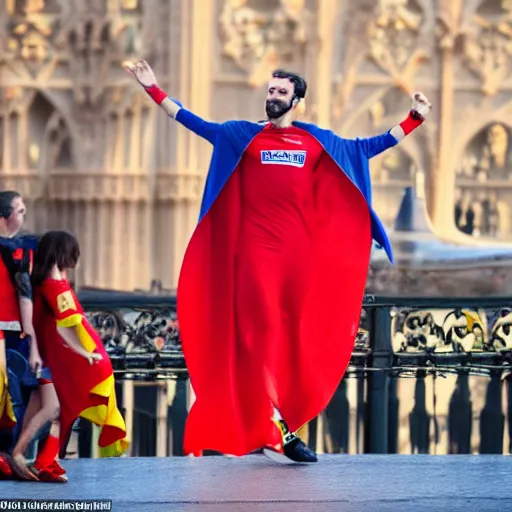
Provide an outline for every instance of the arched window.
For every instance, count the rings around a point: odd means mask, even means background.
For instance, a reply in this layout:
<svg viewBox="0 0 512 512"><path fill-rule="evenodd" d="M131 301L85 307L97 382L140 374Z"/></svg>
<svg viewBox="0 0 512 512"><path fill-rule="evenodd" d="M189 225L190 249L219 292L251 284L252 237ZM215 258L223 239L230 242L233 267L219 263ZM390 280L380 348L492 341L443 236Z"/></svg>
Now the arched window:
<svg viewBox="0 0 512 512"><path fill-rule="evenodd" d="M500 123L490 123L476 134L467 146L457 171L456 184L456 201L454 209L455 223L460 231L475 236L486 236L500 238L507 238L511 236L511 212L509 206L512 202L512 162L510 152L511 129Z"/></svg>

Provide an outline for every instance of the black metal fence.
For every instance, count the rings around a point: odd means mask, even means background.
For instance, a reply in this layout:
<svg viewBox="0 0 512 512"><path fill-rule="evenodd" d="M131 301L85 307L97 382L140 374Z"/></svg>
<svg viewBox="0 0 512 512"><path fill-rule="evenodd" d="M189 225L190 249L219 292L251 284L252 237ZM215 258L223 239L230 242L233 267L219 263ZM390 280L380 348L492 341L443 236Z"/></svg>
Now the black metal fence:
<svg viewBox="0 0 512 512"><path fill-rule="evenodd" d="M456 374L456 385L450 397L447 419L447 453L469 453L473 451L471 440L475 424L480 427L477 451L481 453L503 453L504 414L502 404L502 387L505 382L510 403L510 381L512 338L511 298L505 297L431 299L427 298L409 299L378 297L371 296L364 301L367 314L366 364L364 370L368 377L366 429L367 433L365 451L372 453L398 452L397 444L398 425L397 408L400 402L397 379L403 377L415 377L414 406L409 418L412 451L428 453L432 438L439 439L439 426L436 416L436 387L439 388L439 378ZM470 378L485 377L487 383L484 397L478 397L484 404L475 423L473 417L472 395L470 391ZM432 413L426 411L426 380L430 375L433 387ZM510 413L512 408L507 407L507 418L511 430Z"/></svg>
<svg viewBox="0 0 512 512"><path fill-rule="evenodd" d="M310 423L306 434L312 447L328 452L398 453L404 451L404 429L407 433L407 453L435 453L443 438L441 453L503 453L505 440L512 435L512 396L510 386L512 370L512 297L454 298L400 298L365 296L359 332L348 371L323 415ZM79 297L93 324L100 333L111 357L117 379L153 380L178 379L177 394L168 412L168 429L173 432L168 443L168 454L180 455L186 411L186 366L181 349L175 297L152 296L132 294L90 292ZM153 400L147 397L135 400L134 431L134 455L153 455L155 450L156 409L146 406ZM448 397L444 396L445 412L439 415L440 383L444 379L456 379ZM403 383L408 376L415 390L410 394L409 413L399 413L404 406ZM508 398L503 400L504 389Z"/></svg>

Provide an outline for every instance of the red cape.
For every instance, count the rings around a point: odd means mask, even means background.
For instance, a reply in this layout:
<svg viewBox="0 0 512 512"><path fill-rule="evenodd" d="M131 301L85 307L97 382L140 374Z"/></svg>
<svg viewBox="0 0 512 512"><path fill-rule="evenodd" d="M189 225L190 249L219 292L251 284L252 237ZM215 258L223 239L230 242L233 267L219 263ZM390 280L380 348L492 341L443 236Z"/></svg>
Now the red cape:
<svg viewBox="0 0 512 512"><path fill-rule="evenodd" d="M267 445L277 445L281 435L271 420L272 410L268 390L251 384L251 380L261 382L263 369L259 351L255 350L252 358L241 357L235 334L234 299L234 257L240 218L239 172L236 168L209 209L201 219L189 243L182 266L178 289L178 301L180 328L186 361L196 398L187 421L184 446L185 452L199 455L206 449L237 455L243 455ZM301 335L292 346L278 346L279 357L275 363L265 362L276 383L280 412L293 432L314 418L327 406L348 365L357 333L371 250L371 223L369 207L363 195L331 159L326 156L324 165L317 170L318 181L316 189L319 199L315 218L306 221L317 228L311 250L314 258L313 285L308 298L307 314L290 322L301 326ZM264 353L274 347L265 347Z"/></svg>
<svg viewBox="0 0 512 512"><path fill-rule="evenodd" d="M67 441L69 432L78 417L83 417L102 427L98 442L99 447L111 447L114 454L124 451L127 447L125 422L117 407L113 370L110 359L100 337L87 320L75 294L67 281L48 279L35 290L34 311L34 324L43 361L50 370L60 404L60 438L61 444ZM66 327L75 327L80 341L87 351L100 353L104 358L91 365L87 359L70 349L57 332L57 324ZM67 302L64 303L60 297L64 297Z"/></svg>

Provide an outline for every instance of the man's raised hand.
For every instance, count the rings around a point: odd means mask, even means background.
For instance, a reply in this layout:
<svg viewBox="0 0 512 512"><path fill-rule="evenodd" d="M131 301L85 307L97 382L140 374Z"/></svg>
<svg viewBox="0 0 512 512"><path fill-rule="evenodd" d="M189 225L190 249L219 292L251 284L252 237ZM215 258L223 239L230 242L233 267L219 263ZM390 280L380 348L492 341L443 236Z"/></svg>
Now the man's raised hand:
<svg viewBox="0 0 512 512"><path fill-rule="evenodd" d="M397 125L390 130L391 135L399 142L422 124L428 115L431 109L431 104L424 94L417 92L412 96L413 104L408 116L398 125Z"/></svg>
<svg viewBox="0 0 512 512"><path fill-rule="evenodd" d="M432 106L430 102L425 95L419 92L415 92L413 96L413 102L412 111L417 112L422 119L425 120L430 112Z"/></svg>
<svg viewBox="0 0 512 512"><path fill-rule="evenodd" d="M123 62L124 69L136 79L142 86L155 103L163 107L166 112L174 118L180 107L168 98L166 93L158 87L157 81L154 72L145 60L139 60L134 62L130 61Z"/></svg>
<svg viewBox="0 0 512 512"><path fill-rule="evenodd" d="M153 86L157 86L157 81L154 73L148 63L144 60L139 60L134 62L130 61L123 62L124 69L136 79L144 88L148 88Z"/></svg>

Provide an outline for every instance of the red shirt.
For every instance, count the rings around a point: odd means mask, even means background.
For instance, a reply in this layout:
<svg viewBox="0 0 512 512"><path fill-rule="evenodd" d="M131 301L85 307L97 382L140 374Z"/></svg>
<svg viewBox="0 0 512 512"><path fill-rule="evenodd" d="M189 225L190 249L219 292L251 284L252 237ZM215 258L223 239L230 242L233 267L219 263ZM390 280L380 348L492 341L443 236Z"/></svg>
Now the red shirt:
<svg viewBox="0 0 512 512"><path fill-rule="evenodd" d="M15 330L19 330L19 327L16 329L16 325L9 326L10 323L16 322L20 322L20 314L17 294L8 271L2 259L0 258L0 326L0 330Z"/></svg>
<svg viewBox="0 0 512 512"><path fill-rule="evenodd" d="M0 330L21 330L21 322L19 306L18 294L8 269L2 257L0 255ZM20 247L12 251L13 262L20 263L24 256L24 251ZM32 258L31 250L29 251L30 261ZM7 246L1 249L8 251ZM27 268L28 272L31 270Z"/></svg>
<svg viewBox="0 0 512 512"><path fill-rule="evenodd" d="M273 245L289 239L298 230L306 229L304 211L314 208L314 172L323 152L323 148L315 138L305 131L293 126L286 128L276 128L269 123L253 140L245 152L241 165L241 194L243 217L242 221L243 225L242 234L265 245Z"/></svg>

